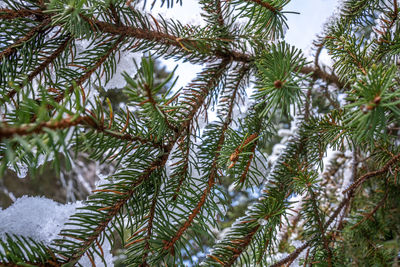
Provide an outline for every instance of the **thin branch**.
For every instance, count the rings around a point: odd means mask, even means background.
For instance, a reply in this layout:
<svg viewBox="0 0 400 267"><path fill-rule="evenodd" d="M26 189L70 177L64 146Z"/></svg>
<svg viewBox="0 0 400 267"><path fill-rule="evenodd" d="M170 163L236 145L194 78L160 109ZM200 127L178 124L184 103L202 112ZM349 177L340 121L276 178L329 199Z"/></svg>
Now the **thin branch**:
<svg viewBox="0 0 400 267"><path fill-rule="evenodd" d="M149 252L150 246L150 242L149 242L151 238L153 227L153 223L155 216L156 206L158 198L158 194L160 189L157 187L156 191L155 191L148 216L147 234L145 242L144 251L142 258L142 263L139 267L144 266L142 267L148 266L147 261L146 263Z"/></svg>
<svg viewBox="0 0 400 267"><path fill-rule="evenodd" d="M71 40L72 40L72 37L68 34L66 37L66 38L59 46L50 56L46 57L46 60L44 61L28 75L28 82L31 82L35 76L36 76L39 74L55 60L66 48Z"/></svg>
<svg viewBox="0 0 400 267"><path fill-rule="evenodd" d="M184 164L182 170L179 174L181 177L178 182L178 184L175 190L174 197L173 195L172 199L174 202L177 198L179 194L181 187L183 183L186 178L186 173L188 169L189 165L190 147L190 138L187 138L186 142L188 143L184 144L187 146L186 151L182 151L182 155L183 153L185 156L184 160ZM188 127L187 130L188 134L190 131L190 127Z"/></svg>
<svg viewBox="0 0 400 267"><path fill-rule="evenodd" d="M60 55L66 48L72 38L69 34L67 37L52 54L48 57L36 68L28 75L27 80L29 82L31 82L35 76L36 76L42 72ZM13 90L9 91L7 95L9 99L14 97L17 92L14 88ZM4 100L6 99L1 99Z"/></svg>
<svg viewBox="0 0 400 267"><path fill-rule="evenodd" d="M160 44L177 47L182 50L182 43L185 42L189 43L193 48L200 47L200 45L196 40L187 39L172 35L168 33L164 33L159 31L155 31L147 29L142 29L131 26L119 25L101 21L96 21L86 18L89 23L95 26L98 30L102 32L120 36L123 35L129 37L151 41L156 42ZM210 51L210 56L214 56L218 58L230 58L236 61L247 62L251 61L250 55L240 53L235 51L219 50Z"/></svg>
<svg viewBox="0 0 400 267"><path fill-rule="evenodd" d="M329 249L329 244L327 239L325 235L325 230L321 220L320 213L317 207L317 203L315 194L311 187L309 187L309 190L313 208L315 217L316 217L322 240L324 248L326 251L328 255L328 266L331 267L332 265L332 252L330 248Z"/></svg>
<svg viewBox="0 0 400 267"><path fill-rule="evenodd" d="M168 119L167 116L163 110L159 108L156 101L153 97L153 95L151 89L148 84L144 84L144 88L146 92L148 99L148 103L149 101L155 111L160 112L168 128L176 132L178 131L178 128L173 125Z"/></svg>
<svg viewBox="0 0 400 267"><path fill-rule="evenodd" d="M131 199L138 186L148 179L154 171L164 166L168 159L170 153L172 149L172 145L169 145L166 152L153 161L148 168L146 168L138 178L138 179L130 184L130 190L123 195L125 196L119 199L119 200L114 202L112 206L108 209L108 213L104 216L104 220L99 223L97 227L93 230L92 234L80 245L78 250L69 257L68 257L66 262L67 266L74 266L84 254L92 245L99 236L104 232L108 225L112 220L120 211L124 205Z"/></svg>
<svg viewBox="0 0 400 267"><path fill-rule="evenodd" d="M103 221L99 223L90 236L82 243L77 251L67 258L67 265L72 266L78 262L85 252L90 247L100 234L104 232L108 225L124 206L132 197L135 191L137 186L141 184L148 179L155 170L161 168L165 165L176 142L184 132L194 117L197 112L203 104L208 94L204 92L186 116L186 120L182 123L180 128L173 138L164 148L164 152L153 161L148 168L146 168L138 178L138 179L130 184L130 190L126 192L122 198L117 201L115 201L106 214ZM218 68L219 72L204 85L204 91L208 93L210 86L211 88L222 75L229 61L222 61Z"/></svg>
<svg viewBox="0 0 400 267"><path fill-rule="evenodd" d="M4 8L0 8L0 19L3 20L10 20L17 19L34 15L38 16L42 16L45 14L41 11L43 10L31 10L27 9L15 10Z"/></svg>
<svg viewBox="0 0 400 267"><path fill-rule="evenodd" d="M79 117L73 121L69 118L64 119L57 122L44 122L37 124L29 124L18 127L9 126L5 127L0 127L0 140L4 138L11 138L16 135L21 136L33 134L39 134L43 133L45 128L55 130L60 130L72 127L82 123L86 124L86 120L91 117ZM4 121L1 125L8 125Z"/></svg>
<svg viewBox="0 0 400 267"><path fill-rule="evenodd" d="M308 74L312 73L311 77L315 79L319 79L323 80L329 84L335 84L338 88L342 88L345 86L344 85L335 74L330 74L320 69L318 69L308 66L304 66L300 71L300 73L304 74Z"/></svg>
<svg viewBox="0 0 400 267"><path fill-rule="evenodd" d="M283 259L272 265L269 267L278 267L283 265L294 259L292 258L297 258L301 252L305 249L310 245L311 245L311 241L308 241L300 247ZM324 226L324 233L329 226L338 215L343 208L350 199L351 198L347 197L342 200L342 201L338 206L334 212L327 221Z"/></svg>
<svg viewBox="0 0 400 267"><path fill-rule="evenodd" d="M284 265L289 262L291 262L298 257L303 250L307 248L310 244L310 242L306 242L301 246L299 247L293 252L286 257L272 265L269 267L278 267Z"/></svg>
<svg viewBox="0 0 400 267"><path fill-rule="evenodd" d="M255 3L269 10L274 13L278 13L281 9L276 8L267 2L262 0L246 0L244 1L251 2Z"/></svg>
<svg viewBox="0 0 400 267"><path fill-rule="evenodd" d="M251 153L251 155L250 155L244 171L241 175L240 182L242 184L244 183L247 177L248 173L250 169L251 164L253 160L256 148L258 144L258 140L260 139L257 139L252 146Z"/></svg>
<svg viewBox="0 0 400 267"><path fill-rule="evenodd" d="M0 140L6 138L11 138L16 135L20 136L24 136L34 134L44 134L46 129L57 130L61 130L73 127L79 125L84 126L82 127L93 129L106 135L118 139L133 142L138 142L142 144L152 144L152 146L159 148L163 148L162 144L137 136L133 136L127 133L123 134L123 133L113 131L106 129L90 116L80 116L73 120L70 118L63 119L59 121L55 122L46 122L26 124L18 127L8 126L4 127L0 127ZM0 123L0 125L7 125L4 123Z"/></svg>
<svg viewBox="0 0 400 267"><path fill-rule="evenodd" d="M232 266L235 262L238 257L243 253L250 243L253 237L257 232L261 225L259 224L257 224L241 241L241 245L238 249L232 256L230 260L226 263L225 262L224 266Z"/></svg>
<svg viewBox="0 0 400 267"><path fill-rule="evenodd" d="M390 167L398 161L400 160L400 154L398 154L395 156L390 160L380 169L379 170L370 172L362 176L358 179L351 185L345 190L344 189L343 193L348 193L353 191L357 188L368 179L385 173L389 171Z"/></svg>
<svg viewBox="0 0 400 267"><path fill-rule="evenodd" d="M23 37L19 39L14 43L1 52L0 53L0 62L5 58L9 57L12 54L16 52L18 47L22 45L24 43L28 41L44 28L50 24L51 20L52 19L48 18L41 23L27 32Z"/></svg>
<svg viewBox="0 0 400 267"><path fill-rule="evenodd" d="M317 46L316 54L314 60L314 65L316 69L320 69L319 62L319 58L324 46L324 42L320 43L314 43L315 46Z"/></svg>
<svg viewBox="0 0 400 267"><path fill-rule="evenodd" d="M102 57L100 57L98 61L94 64L92 68L91 68L86 72L77 80L75 81L77 86L81 86L85 81L89 79L94 72L99 68L118 47L120 43L124 40L124 36L120 36ZM55 99L56 102L60 102L64 99L65 95L71 93L74 89L74 85L71 85L69 88L59 94Z"/></svg>
<svg viewBox="0 0 400 267"><path fill-rule="evenodd" d="M119 24L115 24L91 19L84 16L80 16L97 30L114 35L122 36L151 41L161 44L173 46L182 49L182 42L189 42L192 47L199 47L198 41L186 39L167 33L160 32L159 30L155 31L148 29L142 29L130 26L127 26ZM313 73L312 77L318 79L324 80L325 82L334 84L341 89L344 85L336 75L328 73L320 69L308 66L305 66L299 71L303 74L308 74ZM210 51L210 56L222 59L227 59L246 63L250 63L254 61L254 57L252 55L235 51L231 51L225 49L224 51L220 50ZM26 13L31 13L43 16L48 15L39 10L20 10L15 14L22 17ZM266 3L259 0L247 0L254 2Z"/></svg>
<svg viewBox="0 0 400 267"><path fill-rule="evenodd" d="M225 23L224 22L224 18L222 12L223 14L222 9L221 0L216 0L217 9L216 12L218 15L218 24L222 27L223 27Z"/></svg>
<svg viewBox="0 0 400 267"><path fill-rule="evenodd" d="M244 73L240 75L237 83L231 97L231 100L226 118L221 130L221 135L218 141L215 156L211 165L209 177L208 184L195 208L193 209L188 218L174 235L171 240L165 243L163 249L167 251L170 251L183 234L190 226L201 210L206 201L209 194L216 182L218 167L217 168L220 151L225 140L225 134L232 120L233 109L239 88L240 82L243 77Z"/></svg>
<svg viewBox="0 0 400 267"><path fill-rule="evenodd" d="M365 216L358 222L350 228L352 230L357 227L365 221L369 219L376 213L378 209L384 205L388 196L388 191L386 191L384 196L381 201L377 204L375 208Z"/></svg>
<svg viewBox="0 0 400 267"><path fill-rule="evenodd" d="M381 21L386 25L383 26L382 24L382 31L377 29L374 29L375 31L376 32L382 36L381 38L377 38L377 43L380 44L387 43L387 40L384 40L384 36L385 36L389 33L390 29L394 26L396 21L398 18L398 14L399 12L398 7L397 0L393 0L393 11L388 14L388 18L391 20L389 20L382 18L381 17Z"/></svg>

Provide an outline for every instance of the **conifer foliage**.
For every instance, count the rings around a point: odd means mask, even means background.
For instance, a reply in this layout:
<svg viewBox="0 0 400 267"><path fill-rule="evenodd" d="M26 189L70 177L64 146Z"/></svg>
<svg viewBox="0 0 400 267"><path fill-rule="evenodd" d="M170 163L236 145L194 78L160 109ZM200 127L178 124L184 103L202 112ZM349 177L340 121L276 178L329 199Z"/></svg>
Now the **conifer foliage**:
<svg viewBox="0 0 400 267"><path fill-rule="evenodd" d="M105 266L103 246L105 242L120 248L124 266L182 266L193 259L191 252L201 249L207 256L194 263L203 266L286 266L292 263L323 266L372 266L397 265L400 246L399 185L398 172L400 156L398 133L400 122L399 68L400 26L397 0L345 0L337 17L331 21L315 44L315 62L308 62L300 50L283 41L288 0L199 0L205 25L189 25L142 10L143 5L162 5L168 9L182 3L166 0L149 3L121 0L3 0L0 9L0 146L1 174L9 167L17 172L24 167L35 174L46 160L58 170L62 159L68 167L78 152L88 153L91 159L115 165L117 170L95 190L72 217L49 247L25 236L7 235L0 243L0 266L81 266L82 257L88 257L94 266ZM126 108L114 111L111 103L101 103L95 93L115 76L121 55L128 52L145 52L134 76L125 75ZM184 89L175 89L173 72L161 84L154 80L154 57L182 59L205 67ZM228 206L222 181L231 181L233 190L262 188L261 196L221 235L215 236ZM271 167L265 159L265 146L276 139L281 122L292 122L294 133L285 143L286 147ZM321 49L326 49L335 62L332 68L319 65ZM217 118L204 124L204 119L211 108L216 110ZM255 91L246 97L246 89L253 84ZM329 163L324 165L324 156L328 154Z"/></svg>

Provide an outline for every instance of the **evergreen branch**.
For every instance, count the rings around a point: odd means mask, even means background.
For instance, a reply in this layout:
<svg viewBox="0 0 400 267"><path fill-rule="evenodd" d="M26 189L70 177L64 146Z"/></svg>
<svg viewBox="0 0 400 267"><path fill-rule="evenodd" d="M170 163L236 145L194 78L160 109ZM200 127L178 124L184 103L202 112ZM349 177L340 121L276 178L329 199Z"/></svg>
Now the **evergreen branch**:
<svg viewBox="0 0 400 267"><path fill-rule="evenodd" d="M153 227L153 223L155 216L156 206L160 189L158 188L157 188L154 194L152 202L150 207L150 211L148 215L147 231L147 235L145 238L145 243L143 251L142 262L141 266L145 267L148 266L147 262L147 258L149 253L150 245L149 241L150 241L152 234Z"/></svg>
<svg viewBox="0 0 400 267"><path fill-rule="evenodd" d="M184 158L183 167L179 173L175 175L180 175L181 177L179 180L175 190L175 192L172 198L172 199L174 202L177 198L181 189L181 187L186 177L186 174L189 167L190 145L190 138L187 138L187 141L183 140L182 142L185 142L186 148L186 150L181 153L185 155ZM190 130L190 126L189 125L187 131L189 134Z"/></svg>
<svg viewBox="0 0 400 267"><path fill-rule="evenodd" d="M301 252L309 246L311 245L311 241L307 241L307 242L283 259L279 261L273 265L270 266L273 267L278 267L283 265L297 258ZM322 233L325 233L328 228L336 217L338 216L340 212L343 208L349 202L351 198L351 195L348 195L348 197L345 197L337 207L335 210L324 225L323 228L324 229Z"/></svg>
<svg viewBox="0 0 400 267"><path fill-rule="evenodd" d="M304 249L311 245L311 241L307 241L307 242L283 259L279 261L273 265L270 266L272 267L278 267L283 265L297 258ZM346 196L337 207L333 213L331 215L323 227L323 233L325 233L328 228L333 221L339 214L340 212L343 208L350 200L351 198L349 194L347 198Z"/></svg>
<svg viewBox="0 0 400 267"><path fill-rule="evenodd" d="M221 0L216 0L217 9L216 12L218 16L218 19L217 19L219 26L223 27L225 25L224 18L222 12L222 7Z"/></svg>
<svg viewBox="0 0 400 267"><path fill-rule="evenodd" d="M361 184L367 179L384 173L388 171L393 164L400 159L400 154L392 157L392 159L387 162L380 170L367 173L361 177L342 193L347 193L347 195L339 204L335 210L331 215L327 221L324 226L324 233L332 223L337 217L345 206L348 206L350 201L355 195L355 191L358 187ZM351 229L355 228L357 226L374 214L385 202L387 197L388 192L386 191L384 198L380 201L370 214L369 214L356 224ZM310 241L303 245L303 246L307 244L310 245ZM340 223L338 227L341 227ZM303 250L306 248L304 246ZM279 266L281 265L276 265Z"/></svg>
<svg viewBox="0 0 400 267"><path fill-rule="evenodd" d="M225 16L226 18L230 17L226 14L224 14L226 10L226 3L222 4L221 0L214 1L212 0L200 0L199 3L203 11L205 12L200 15L204 16L206 21L210 28L211 27L216 28L219 32L219 36L222 37L225 35L227 29L225 21Z"/></svg>
<svg viewBox="0 0 400 267"><path fill-rule="evenodd" d="M182 47L182 43L185 42L189 43L193 47L199 47L200 45L197 41L188 39L184 39L174 35L157 31L142 29L130 26L118 25L106 22L88 19L87 20L90 24L95 25L97 29L102 32L107 33L114 35L130 37L151 41L157 42L164 45L173 46L185 50ZM224 59L228 58L236 61L247 62L251 61L250 56L236 51L225 51L217 50L212 52L211 56L216 56L217 58Z"/></svg>
<svg viewBox="0 0 400 267"><path fill-rule="evenodd" d="M185 222L176 233L175 233L170 241L166 242L163 248L164 250L169 251L180 238L183 234L190 226L195 218L200 212L207 199L207 197L212 189L216 182L217 172L217 166L218 158L220 153L219 152L222 146L225 139L225 133L232 118L228 118L223 125L222 129L222 133L218 142L217 151L218 151L215 156L214 160L212 164L207 186L195 208L192 211Z"/></svg>
<svg viewBox="0 0 400 267"><path fill-rule="evenodd" d="M54 256L49 247L45 245L41 242L37 242L31 238L27 238L23 236L14 235L10 235L6 233L4 237L0 238L0 266L8 267L27 266L38 266L42 267L46 266L51 267L57 267L61 265Z"/></svg>
<svg viewBox="0 0 400 267"><path fill-rule="evenodd" d="M283 234L279 244L279 248L280 247L282 243L283 244L288 242L290 235L290 228L295 230L302 216L300 208L297 212L297 214L286 226L286 230L284 234Z"/></svg>
<svg viewBox="0 0 400 267"><path fill-rule="evenodd" d="M209 175L207 186L195 208L191 212L187 219L179 229L173 236L170 241L166 242L163 247L163 250L170 251L174 245L191 225L193 221L200 212L202 208L205 203L210 192L216 182L218 167L217 165L220 154L220 151L225 140L225 134L232 120L233 109L239 88L239 85L243 77L244 73L242 73L237 83L231 97L228 110L225 121L222 126L221 130L221 134L219 138L215 152L215 156L211 165Z"/></svg>
<svg viewBox="0 0 400 267"><path fill-rule="evenodd" d="M315 193L311 187L308 188L309 191L315 218L316 218L319 229L321 236L324 248L326 251L328 255L328 266L331 267L332 267L332 252L330 248L329 249L329 244L325 234L325 229L324 229L320 215L320 213L318 209L317 204Z"/></svg>
<svg viewBox="0 0 400 267"><path fill-rule="evenodd" d="M61 55L61 53L65 50L72 39L71 35L68 34L65 39L59 46L51 55L47 57L45 61L44 61L36 68L29 74L27 78L28 82L30 82L32 81L34 77L38 75L48 67L57 57Z"/></svg>
<svg viewBox="0 0 400 267"><path fill-rule="evenodd" d="M16 10L4 8L0 8L0 20L12 20L27 17L34 15L38 16L42 16L45 14L41 11L43 10L32 10L26 9Z"/></svg>
<svg viewBox="0 0 400 267"><path fill-rule="evenodd" d="M384 205L387 199L388 195L388 191L386 190L385 194L381 201L379 201L377 205L376 205L372 211L367 214L358 222L350 228L352 230L359 226L360 225L364 222L369 219L376 213L378 209Z"/></svg>
<svg viewBox="0 0 400 267"><path fill-rule="evenodd" d="M170 33L165 33L158 30L142 29L136 27L123 25L121 23L115 24L97 20L91 19L85 16L81 15L82 18L91 25L93 25L94 29L104 33L120 36L130 37L154 42L182 49L182 42L187 42L194 48L201 46L198 42L192 39L185 39L175 36ZM300 73L308 75L307 74L313 73L312 78L321 79L328 83L332 83L341 88L343 88L343 83L341 83L336 75L327 73L320 69L306 66L301 68ZM230 59L245 63L250 63L254 60L252 56L248 54L236 51L224 49L225 50L219 50L211 51L210 55L222 59ZM34 12L40 14L45 14L40 10L21 10L21 12Z"/></svg>
<svg viewBox="0 0 400 267"><path fill-rule="evenodd" d="M381 169L367 173L362 176L359 178L345 190L343 192L344 194L347 193L351 194L353 192L363 183L368 179L373 177L376 176L381 175L389 171L392 165L396 163L396 162L400 160L400 154L397 154L382 167Z"/></svg>
<svg viewBox="0 0 400 267"><path fill-rule="evenodd" d="M38 33L42 31L46 26L50 25L51 21L51 19L50 18L46 18L43 22L29 30L23 37L17 40L13 44L9 46L4 50L0 52L0 62L5 58L9 57L12 54L16 52L18 47L19 47L32 38Z"/></svg>
<svg viewBox="0 0 400 267"><path fill-rule="evenodd" d="M299 176L299 170L289 167L293 164L299 164L299 156L303 156L301 152L302 146L302 136L304 133L300 130L300 136L295 136L290 140L285 152L281 154L268 178L269 184L265 186L264 193L261 198L248 209L247 209L245 217L237 219L225 236L221 241L214 246L212 256L219 258L220 261L231 265L241 258L245 259L244 253L247 251L249 246L253 245L252 249L253 253L252 258L258 257L256 253L255 242L257 235L259 242L258 247L265 252L267 246L271 245L275 237L274 233L282 222L282 217L286 217L286 210L290 204L287 196L293 193L293 177ZM209 260L204 261L213 267L215 265Z"/></svg>
<svg viewBox="0 0 400 267"><path fill-rule="evenodd" d="M80 244L79 249L70 256L66 258L66 266L74 266L84 254L92 245L96 241L100 234L104 232L108 225L113 219L121 210L122 208L131 198L136 190L136 187L148 179L153 172L154 171L164 166L168 158L169 154L173 147L170 145L163 154L153 161L149 167L139 176L137 180L130 184L130 188L132 188L128 192L122 193L121 198L114 202L111 206L107 208L108 212L104 217L103 221L100 222L93 231L84 242Z"/></svg>
<svg viewBox="0 0 400 267"><path fill-rule="evenodd" d="M169 121L167 116L163 109L160 109L157 104L157 103L153 97L153 93L152 93L151 89L148 84L144 84L144 88L146 92L148 99L148 103L149 101L155 111L161 113L164 120L168 128L169 128L175 132L178 132L178 128L176 127Z"/></svg>
<svg viewBox="0 0 400 267"><path fill-rule="evenodd" d="M310 242L306 242L306 243L299 247L294 251L286 257L270 266L271 267L277 267L282 266L290 262L293 262L300 254L300 253L310 245Z"/></svg>
<svg viewBox="0 0 400 267"><path fill-rule="evenodd" d="M56 130L60 130L70 128L79 125L93 129L100 133L110 136L117 139L133 142L138 142L142 144L151 144L155 147L162 148L161 144L151 140L147 140L141 137L137 136L133 136L127 133L124 134L119 132L112 131L106 128L97 121L91 116L80 116L75 119L70 118L66 118L59 121L51 121L47 122L35 123L24 125L17 127L12 127L8 126L4 127L0 127L0 140L4 138L11 138L16 135L20 136L24 136L34 134L44 134L46 129ZM8 125L3 122L0 125Z"/></svg>
<svg viewBox="0 0 400 267"><path fill-rule="evenodd" d="M307 75L307 74L311 74L311 78L315 79L319 79L324 81L329 84L334 84L339 88L344 88L344 83L342 83L336 75L332 73L330 74L324 71L319 68L315 68L310 66L305 66L300 69L300 73Z"/></svg>
<svg viewBox="0 0 400 267"><path fill-rule="evenodd" d="M111 205L107 207L107 213L101 217L99 222L96 222L96 226L86 238L72 254L68 256L64 256L66 261L66 266L74 266L95 241L106 229L108 225L121 211L124 206L132 197L136 190L137 186L148 180L152 173L156 170L164 167L173 149L175 143L185 131L188 126L196 114L203 104L211 87L215 86L220 78L229 62L228 59L220 63L215 74L202 88L204 92L194 105L193 104L179 130L165 147L163 153L156 158L142 173L138 178L129 184L129 190L121 194L121 197L115 200Z"/></svg>
<svg viewBox="0 0 400 267"><path fill-rule="evenodd" d="M247 162L246 165L244 172L241 175L239 182L242 184L244 183L246 179L250 169L251 164L253 160L256 148L258 144L258 140L260 139L257 139L252 146L251 153ZM252 134L256 137L258 137L258 134L256 133L254 134Z"/></svg>
<svg viewBox="0 0 400 267"><path fill-rule="evenodd" d="M29 83L33 80L35 76L39 75L42 72L51 64L52 64L55 59L64 51L72 39L72 38L69 34L66 38L52 54L48 57L36 68L28 75L27 80ZM17 92L17 90L13 89L6 94L9 99L14 97Z"/></svg>
<svg viewBox="0 0 400 267"><path fill-rule="evenodd" d="M90 117L79 117L76 119L72 120L72 118L68 118L55 122L42 122L38 124L31 124L25 125L18 127L0 127L0 140L4 138L10 138L16 135L22 136L26 135L35 134L39 134L44 133L45 128L53 130L60 130L72 127L82 123L86 123ZM7 125L5 122L1 122L2 125Z"/></svg>
<svg viewBox="0 0 400 267"><path fill-rule="evenodd" d="M118 47L121 44L125 37L124 36L120 36L108 50L104 55L99 58L93 66L89 69L81 76L75 82L77 86L82 86L85 81L88 80L95 71L102 66L102 65L109 57ZM70 94L74 90L75 86L73 83L68 89L60 93L55 99L56 102L61 102L64 98L66 94Z"/></svg>
<svg viewBox="0 0 400 267"><path fill-rule="evenodd" d="M276 8L272 5L265 1L261 0L244 0L247 2L252 2L265 8L274 13L277 13L282 10Z"/></svg>
<svg viewBox="0 0 400 267"><path fill-rule="evenodd" d="M232 250L234 253L230 258L228 262L224 263L224 266L232 266L236 261L238 257L242 255L242 254L248 247L253 239L254 236L262 225L258 224L256 226L251 229L250 230L246 236L236 241L239 241L241 245L237 248L234 250ZM269 216L265 217L265 221L266 220L270 219L267 217ZM268 245L268 240L267 243Z"/></svg>

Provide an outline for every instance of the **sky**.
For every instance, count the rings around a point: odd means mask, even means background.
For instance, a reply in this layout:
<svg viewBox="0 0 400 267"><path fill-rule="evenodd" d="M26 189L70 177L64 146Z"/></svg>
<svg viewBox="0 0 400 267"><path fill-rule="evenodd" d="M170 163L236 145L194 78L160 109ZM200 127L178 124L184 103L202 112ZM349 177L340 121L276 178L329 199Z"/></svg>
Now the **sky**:
<svg viewBox="0 0 400 267"><path fill-rule="evenodd" d="M284 9L284 11L292 11L301 13L299 14L286 14L289 28L286 33L285 40L289 43L303 50L305 55L309 56L313 55L311 49L312 41L316 39L317 34L321 33L324 24L335 11L338 4L338 0L292 0ZM160 13L164 17L177 19L183 23L194 24L198 24L201 19L200 14L201 10L196 0L182 0L182 6L175 4L173 8L168 9L164 7L155 6L153 10L155 14ZM196 66L189 63L174 62L172 59L164 61L170 71L178 64L178 69L176 73L179 77L177 88L184 86L192 80L201 69L201 66ZM320 58L320 62L330 65L330 60L327 54L323 51Z"/></svg>

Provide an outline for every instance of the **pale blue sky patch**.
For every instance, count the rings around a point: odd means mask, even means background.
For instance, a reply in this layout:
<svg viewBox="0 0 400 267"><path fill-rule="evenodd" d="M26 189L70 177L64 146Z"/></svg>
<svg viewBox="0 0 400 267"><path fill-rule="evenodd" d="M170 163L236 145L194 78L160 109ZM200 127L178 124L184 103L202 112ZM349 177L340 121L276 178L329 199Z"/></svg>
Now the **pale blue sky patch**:
<svg viewBox="0 0 400 267"><path fill-rule="evenodd" d="M337 8L337 0L292 0L283 10L298 12L301 14L286 14L288 21L287 21L289 28L286 33L285 40L292 45L303 50L304 54L312 58L313 53L311 49L313 42L322 31L324 24L335 11ZM176 4L173 8L167 9L156 4L151 12L154 14L160 13L165 18L172 18L180 21L184 24L202 24L201 11L197 1L191 0L184 0L182 6ZM163 61L171 71L178 63L179 66L176 73L179 77L177 88L186 86L196 75L202 69L202 65L193 65L189 63L176 62L172 59ZM329 55L323 51L320 58L320 62L330 65Z"/></svg>

